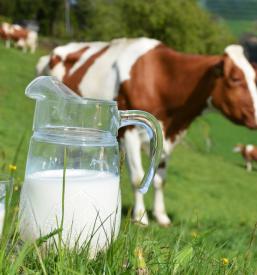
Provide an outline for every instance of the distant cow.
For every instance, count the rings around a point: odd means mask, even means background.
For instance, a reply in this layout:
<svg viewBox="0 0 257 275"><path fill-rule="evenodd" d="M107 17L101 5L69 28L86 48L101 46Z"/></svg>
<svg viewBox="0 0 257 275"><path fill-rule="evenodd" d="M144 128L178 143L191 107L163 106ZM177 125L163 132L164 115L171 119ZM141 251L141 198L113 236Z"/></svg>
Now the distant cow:
<svg viewBox="0 0 257 275"><path fill-rule="evenodd" d="M30 49L31 53L35 52L37 45L37 41L38 37L37 32L24 28L18 25L12 25L8 23L3 23L0 27L0 36L6 43L6 47L10 47L12 41L16 45L14 46L21 48L25 52Z"/></svg>
<svg viewBox="0 0 257 275"><path fill-rule="evenodd" d="M194 55L177 52L154 39L139 38L137 39L118 39L110 42L72 43L54 49L50 55L48 64L44 64L44 70L49 74L55 76L80 95L85 97L117 100L119 109L137 109L149 112L156 116L161 123L165 138L162 159L154 179L155 196L153 213L159 223L165 226L170 225L170 220L166 213L163 194L163 183L165 179L167 160L172 151L194 119L208 109L216 109L233 122L240 124L252 129L257 129L257 94L255 82L256 75L254 70L245 57L242 46L232 45L226 47L224 54L211 56L205 55ZM130 128L125 131L123 141L126 150L130 174L134 189L135 205L132 218L144 224L149 224L144 204L143 195L136 189L144 174L141 158L142 139L137 128Z"/></svg>
<svg viewBox="0 0 257 275"><path fill-rule="evenodd" d="M10 47L10 33L11 25L8 23L2 23L0 27L0 38L4 40L6 45L6 47Z"/></svg>
<svg viewBox="0 0 257 275"><path fill-rule="evenodd" d="M252 172L252 163L253 161L257 161L257 146L250 144L247 145L239 144L235 146L233 150L235 152L241 153L241 154L245 160L246 166L246 170L250 172L251 170Z"/></svg>

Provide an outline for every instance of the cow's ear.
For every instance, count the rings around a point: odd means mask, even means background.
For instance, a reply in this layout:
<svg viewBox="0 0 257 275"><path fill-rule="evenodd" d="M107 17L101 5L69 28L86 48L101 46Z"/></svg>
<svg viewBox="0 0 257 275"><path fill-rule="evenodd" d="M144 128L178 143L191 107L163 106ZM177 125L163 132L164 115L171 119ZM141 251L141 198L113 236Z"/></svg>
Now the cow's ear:
<svg viewBox="0 0 257 275"><path fill-rule="evenodd" d="M231 58L226 54L225 54L223 59L224 61L224 74L225 78L230 79L236 79L238 78L237 74L235 70L235 66Z"/></svg>
<svg viewBox="0 0 257 275"><path fill-rule="evenodd" d="M215 64L213 68L213 72L215 76L215 77L219 78L217 77L222 77L224 74L224 60L219 61L217 64Z"/></svg>

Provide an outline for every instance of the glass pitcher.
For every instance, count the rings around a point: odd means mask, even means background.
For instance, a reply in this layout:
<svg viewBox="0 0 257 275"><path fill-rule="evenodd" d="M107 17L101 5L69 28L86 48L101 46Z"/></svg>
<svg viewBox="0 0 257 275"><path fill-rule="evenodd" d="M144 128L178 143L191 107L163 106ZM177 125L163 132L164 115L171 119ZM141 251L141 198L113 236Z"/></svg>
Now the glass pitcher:
<svg viewBox="0 0 257 275"><path fill-rule="evenodd" d="M158 122L153 116L146 112L133 110L125 111L118 111L116 101L87 99L79 97L63 84L54 78L42 76L37 78L29 84L25 91L25 95L36 100L36 105L33 126L33 134L31 138L27 160L24 184L21 192L19 217L20 221L20 233L23 240L33 241L52 232L57 228L61 228L62 234L62 242L69 247L81 246L90 241L90 254L94 256L100 250L107 248L111 240L115 239L119 231L121 216L121 198L119 185L120 181L119 174L119 149L117 139L118 128L129 125L139 125L145 127L151 139L151 161L149 170L144 177L140 188L143 193L147 191L152 180L162 152L162 132Z"/></svg>

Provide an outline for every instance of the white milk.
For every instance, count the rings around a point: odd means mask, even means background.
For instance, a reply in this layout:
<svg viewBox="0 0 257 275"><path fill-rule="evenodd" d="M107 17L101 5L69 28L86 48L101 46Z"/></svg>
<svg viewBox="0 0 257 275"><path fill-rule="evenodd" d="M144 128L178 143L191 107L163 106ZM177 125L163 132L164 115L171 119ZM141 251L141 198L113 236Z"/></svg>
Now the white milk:
<svg viewBox="0 0 257 275"><path fill-rule="evenodd" d="M3 225L4 225L5 211L5 204L6 203L2 202L0 204L0 236L2 235Z"/></svg>
<svg viewBox="0 0 257 275"><path fill-rule="evenodd" d="M90 254L94 256L98 251L107 247L112 238L116 237L119 231L121 211L121 204L119 184L119 177L111 173L98 171L66 169L66 177L64 211L64 229L62 233L62 240L71 247L74 247L76 241L80 246L91 239L90 246ZM21 194L20 205L20 233L23 240L32 241L41 236L48 234L53 230L58 228L57 224L60 225L62 213L62 192L63 170L48 170L50 171L37 172L26 178Z"/></svg>

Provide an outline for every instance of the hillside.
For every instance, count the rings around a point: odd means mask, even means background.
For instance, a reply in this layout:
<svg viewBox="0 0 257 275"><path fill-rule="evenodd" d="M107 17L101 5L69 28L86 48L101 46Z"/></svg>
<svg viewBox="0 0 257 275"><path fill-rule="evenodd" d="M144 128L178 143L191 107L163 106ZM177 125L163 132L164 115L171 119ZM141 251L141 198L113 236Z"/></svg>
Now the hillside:
<svg viewBox="0 0 257 275"><path fill-rule="evenodd" d="M244 33L250 33L257 34L257 26L256 22L257 16L257 1L255 0L198 0L199 4L211 13L216 17L217 17L223 21L227 24L232 33L239 39Z"/></svg>

